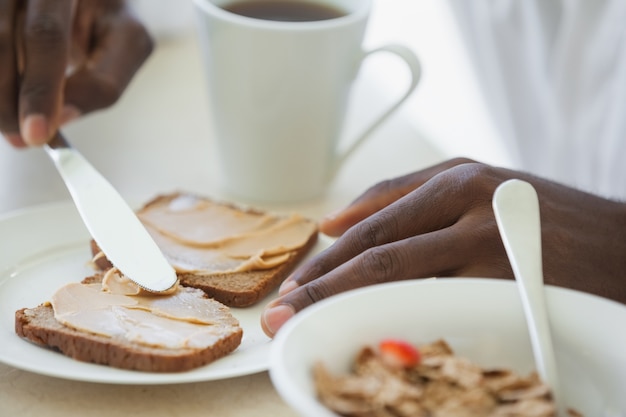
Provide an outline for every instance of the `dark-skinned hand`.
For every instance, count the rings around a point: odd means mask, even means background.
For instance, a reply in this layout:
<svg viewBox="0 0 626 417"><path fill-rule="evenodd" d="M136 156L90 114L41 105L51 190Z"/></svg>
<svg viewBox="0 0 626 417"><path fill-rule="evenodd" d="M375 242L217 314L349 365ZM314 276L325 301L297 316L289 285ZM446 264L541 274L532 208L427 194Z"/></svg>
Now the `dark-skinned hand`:
<svg viewBox="0 0 626 417"><path fill-rule="evenodd" d="M62 124L83 114L112 105L121 95L136 72L152 51L153 43L146 30L131 13L125 1L120 0L0 0L0 112L0 132L14 147L37 146L46 143Z"/></svg>
<svg viewBox="0 0 626 417"><path fill-rule="evenodd" d="M517 178L531 183L538 193L541 213L544 274L546 283L587 292L626 303L626 204L609 200L524 173L490 166L465 159L455 159L418 172L377 184L368 190L343 211L322 221L319 227L324 234L339 237L333 245L297 269L281 286L278 298L268 305L260 321L267 335L273 336L288 319L307 306L337 293L369 285L399 280L432 277L467 277L514 278L497 227L492 206L492 196L497 186L508 179Z"/></svg>

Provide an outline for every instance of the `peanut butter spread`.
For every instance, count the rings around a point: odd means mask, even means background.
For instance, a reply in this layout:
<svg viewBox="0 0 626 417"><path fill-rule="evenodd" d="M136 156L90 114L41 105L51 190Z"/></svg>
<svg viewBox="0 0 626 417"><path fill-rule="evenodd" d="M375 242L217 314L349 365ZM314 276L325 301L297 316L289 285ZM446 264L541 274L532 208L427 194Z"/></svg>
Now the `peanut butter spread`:
<svg viewBox="0 0 626 417"><path fill-rule="evenodd" d="M201 290L177 287L168 295L143 293L137 286L115 272L110 271L104 278L103 283L88 284L70 283L61 288L53 295L51 302L57 320L68 327L91 333L114 338L121 338L141 345L174 349L187 348L204 348L212 345L239 327L239 323L230 313L228 308L213 300L206 298Z"/></svg>
<svg viewBox="0 0 626 417"><path fill-rule="evenodd" d="M157 199L138 212L138 216L172 266L180 273L232 273L273 268L287 261L295 250L305 245L317 230L315 223L298 215L280 216L248 211L185 194L181 194L170 198ZM205 297L201 290L176 286L166 294L156 294L145 291L120 273L116 268L111 268L104 275L101 283L91 284L72 283L61 288L52 296L51 303L57 320L67 326L78 330L149 346L172 348L200 348L209 346L239 327L239 323L230 313L228 307Z"/></svg>
<svg viewBox="0 0 626 417"><path fill-rule="evenodd" d="M289 259L291 252L305 245L317 227L315 223L296 214L284 217L247 211L188 195L180 195L170 200L159 201L146 207L138 212L138 216L168 260L177 272L202 273L232 273L244 271L268 269L280 265Z"/></svg>
<svg viewBox="0 0 626 417"><path fill-rule="evenodd" d="M103 276L102 283L102 290L112 293L122 295L169 295L177 292L179 283L178 281L169 289L163 292L156 293L144 289L124 275L115 267L113 267L106 271Z"/></svg>

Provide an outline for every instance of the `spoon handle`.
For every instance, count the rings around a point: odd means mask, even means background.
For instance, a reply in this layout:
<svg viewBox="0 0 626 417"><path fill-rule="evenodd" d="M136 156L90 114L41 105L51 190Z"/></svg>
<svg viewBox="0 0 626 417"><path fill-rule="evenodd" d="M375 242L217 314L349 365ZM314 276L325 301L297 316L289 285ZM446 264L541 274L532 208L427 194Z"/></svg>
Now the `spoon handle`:
<svg viewBox="0 0 626 417"><path fill-rule="evenodd" d="M538 198L535 190L529 183L519 180L509 180L500 185L494 193L493 202L494 211L502 239L520 290L521 299L527 323L537 369L541 378L551 389L558 415L564 415L560 395L559 383L548 315L546 307L545 292L543 280L540 216Z"/></svg>

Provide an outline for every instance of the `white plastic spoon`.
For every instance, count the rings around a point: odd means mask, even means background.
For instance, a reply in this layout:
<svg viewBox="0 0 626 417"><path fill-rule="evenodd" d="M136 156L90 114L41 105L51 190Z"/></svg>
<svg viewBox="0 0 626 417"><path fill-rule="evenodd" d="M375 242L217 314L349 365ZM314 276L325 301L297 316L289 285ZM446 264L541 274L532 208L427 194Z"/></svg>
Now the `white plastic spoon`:
<svg viewBox="0 0 626 417"><path fill-rule="evenodd" d="M513 179L502 183L496 190L493 197L493 207L498 227L518 285L532 345L534 357L539 375L551 390L558 416L566 416L560 392L559 382L545 298L542 267L541 229L538 199L535 189L527 182Z"/></svg>

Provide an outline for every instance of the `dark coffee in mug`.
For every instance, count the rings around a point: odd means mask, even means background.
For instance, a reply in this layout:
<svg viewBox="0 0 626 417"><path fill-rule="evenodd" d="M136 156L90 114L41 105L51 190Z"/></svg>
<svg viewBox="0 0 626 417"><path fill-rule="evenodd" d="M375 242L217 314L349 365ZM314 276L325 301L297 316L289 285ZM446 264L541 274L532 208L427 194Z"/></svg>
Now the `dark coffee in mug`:
<svg viewBox="0 0 626 417"><path fill-rule="evenodd" d="M347 13L333 6L323 4L311 1L301 0L239 0L228 4L222 7L223 9L236 14L247 17L265 20L292 22L301 22L327 20L345 16Z"/></svg>

